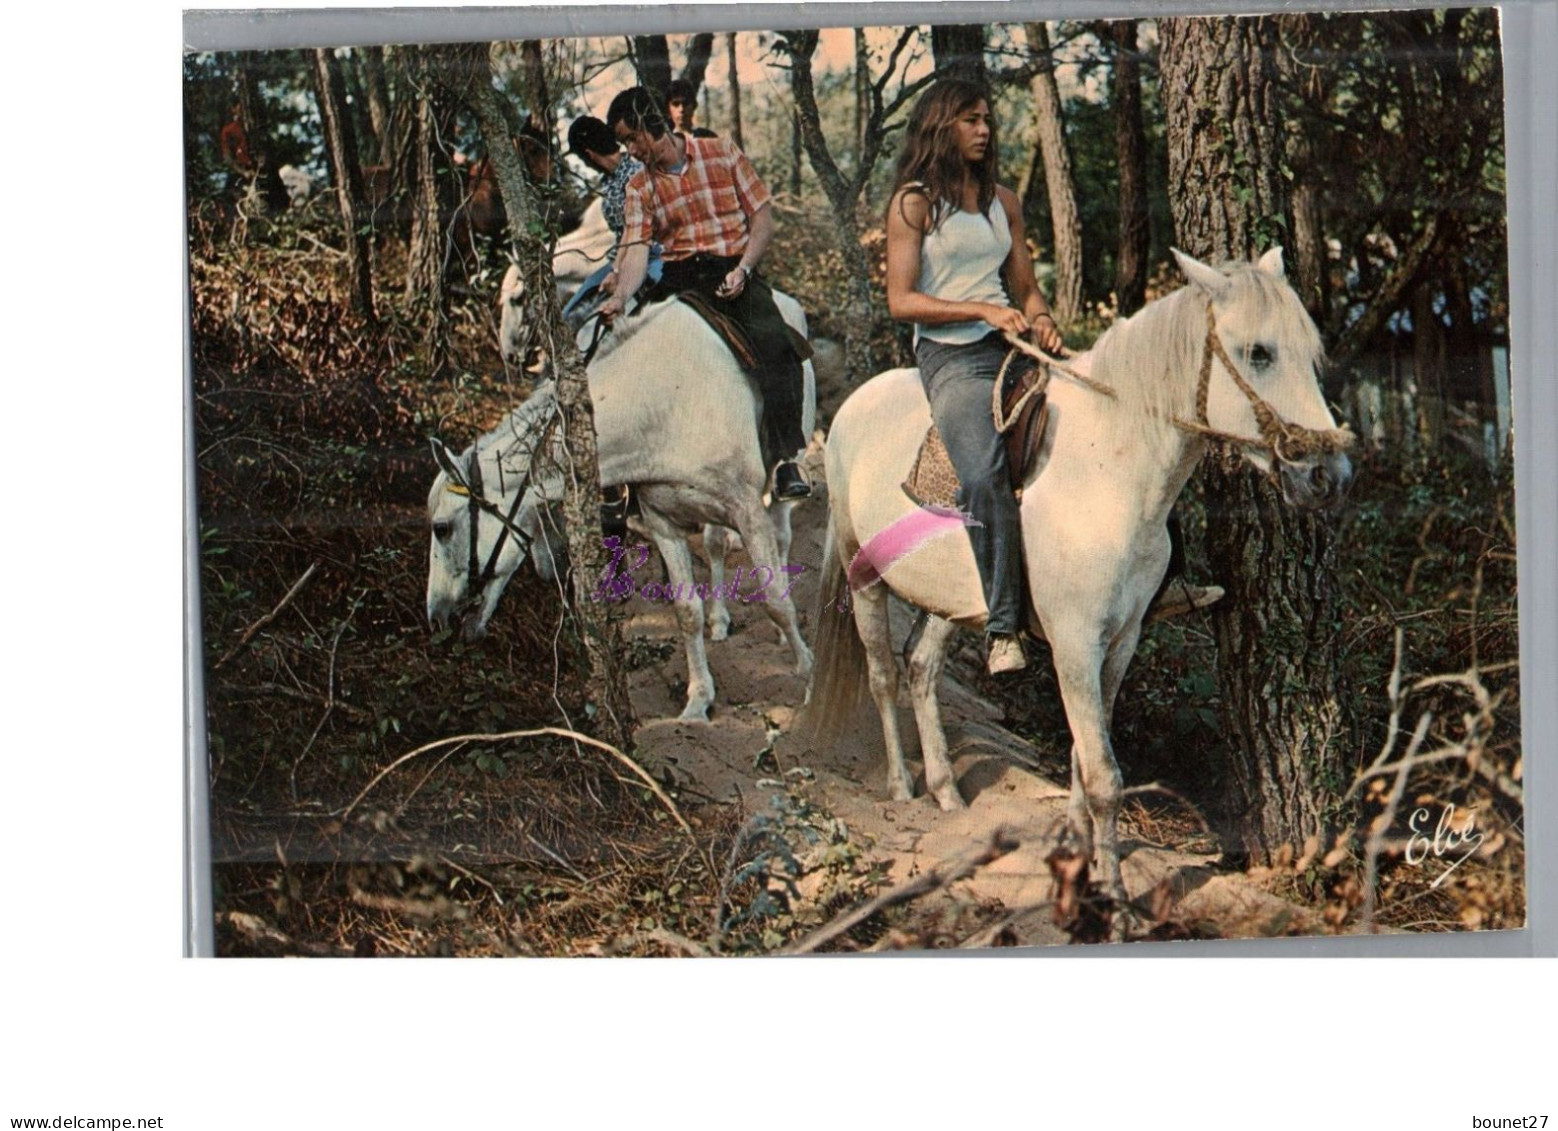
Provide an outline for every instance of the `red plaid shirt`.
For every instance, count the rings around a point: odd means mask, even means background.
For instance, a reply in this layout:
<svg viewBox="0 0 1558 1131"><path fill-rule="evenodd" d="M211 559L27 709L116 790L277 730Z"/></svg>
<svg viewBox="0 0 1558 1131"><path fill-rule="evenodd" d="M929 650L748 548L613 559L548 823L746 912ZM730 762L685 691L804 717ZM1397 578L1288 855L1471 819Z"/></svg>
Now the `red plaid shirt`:
<svg viewBox="0 0 1558 1131"><path fill-rule="evenodd" d="M688 138L685 167L679 173L640 171L627 184L624 205L624 225L619 246L656 242L662 246L666 261L682 260L700 252L722 257L743 255L749 239L749 218L770 201L770 194L745 155L728 140L717 138Z"/></svg>

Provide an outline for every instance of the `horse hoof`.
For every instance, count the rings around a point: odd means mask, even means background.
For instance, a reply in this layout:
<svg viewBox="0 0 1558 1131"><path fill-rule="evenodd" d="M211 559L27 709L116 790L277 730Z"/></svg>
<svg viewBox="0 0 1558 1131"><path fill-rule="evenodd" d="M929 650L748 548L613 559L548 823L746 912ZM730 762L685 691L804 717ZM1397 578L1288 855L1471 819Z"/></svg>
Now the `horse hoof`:
<svg viewBox="0 0 1558 1131"><path fill-rule="evenodd" d="M722 622L715 622L711 624L709 635L710 640L716 642L726 640L729 636L729 619Z"/></svg>
<svg viewBox="0 0 1558 1131"><path fill-rule="evenodd" d="M679 721L709 723L708 705L698 707L690 703L679 716Z"/></svg>
<svg viewBox="0 0 1558 1131"><path fill-rule="evenodd" d="M914 794L912 783L908 784L896 782L890 785L889 792L889 800L896 802L909 802L913 800Z"/></svg>
<svg viewBox="0 0 1558 1131"><path fill-rule="evenodd" d="M466 618L462 623L460 635L463 643L474 643L483 639L487 633L486 626L473 618Z"/></svg>
<svg viewBox="0 0 1558 1131"><path fill-rule="evenodd" d="M932 793L942 811L950 812L967 809L968 805L954 785Z"/></svg>
<svg viewBox="0 0 1558 1131"><path fill-rule="evenodd" d="M1151 927L1128 902L1122 889L1120 894L1114 897L1115 909L1110 918L1110 929L1109 938L1111 942L1122 942L1141 937Z"/></svg>

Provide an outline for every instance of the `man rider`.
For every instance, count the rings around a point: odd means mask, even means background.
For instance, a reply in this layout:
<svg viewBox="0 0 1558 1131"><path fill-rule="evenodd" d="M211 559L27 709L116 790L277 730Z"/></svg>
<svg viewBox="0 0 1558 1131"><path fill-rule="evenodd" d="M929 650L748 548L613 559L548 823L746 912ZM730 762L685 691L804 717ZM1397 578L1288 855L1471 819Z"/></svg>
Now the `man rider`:
<svg viewBox="0 0 1558 1131"><path fill-rule="evenodd" d="M752 339L760 368L754 374L764 401L759 433L765 465L774 465L774 498L800 500L812 492L795 458L807 443L801 427L802 384L801 361L767 283L755 271L773 235L774 223L769 193L744 154L727 140L712 138L689 138L673 130L664 110L647 89L637 86L618 95L609 108L607 122L629 153L646 167L628 182L624 202L624 225L617 258L618 280L614 294L600 309L607 321L622 313L645 280L651 242L663 248L663 277L649 293L655 299L694 289L742 326Z"/></svg>

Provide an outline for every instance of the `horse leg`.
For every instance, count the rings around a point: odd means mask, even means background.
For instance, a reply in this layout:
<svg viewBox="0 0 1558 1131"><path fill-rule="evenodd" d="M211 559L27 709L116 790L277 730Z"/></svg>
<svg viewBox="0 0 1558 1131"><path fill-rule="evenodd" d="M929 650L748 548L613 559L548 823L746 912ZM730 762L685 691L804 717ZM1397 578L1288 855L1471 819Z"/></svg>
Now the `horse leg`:
<svg viewBox="0 0 1558 1131"><path fill-rule="evenodd" d="M729 551L729 532L727 528L716 524L708 524L703 528L704 544L709 561L710 573L710 598L706 605L710 641L722 641L728 638L731 619L723 594L724 590L726 557Z"/></svg>
<svg viewBox="0 0 1558 1131"><path fill-rule="evenodd" d="M1106 653L1101 676L1100 693L1103 710L1104 734L1111 734L1113 710L1127 669L1133 656L1140 633L1140 625L1116 640ZM1073 744L1071 751L1071 791L1068 806L1068 822L1078 841L1079 850L1091 858L1094 843L1093 826L1086 794L1082 784L1082 777L1077 745Z"/></svg>
<svg viewBox="0 0 1558 1131"><path fill-rule="evenodd" d="M930 616L908 661L908 672L912 702L920 738L928 793L933 796L943 810L952 810L966 807L953 775L946 738L940 715L937 686L949 642L956 632L956 626L941 617Z"/></svg>
<svg viewBox="0 0 1558 1131"><path fill-rule="evenodd" d="M788 564L793 539L792 524L792 510L796 504L792 502L778 501L771 509L779 560Z"/></svg>
<svg viewBox="0 0 1558 1131"><path fill-rule="evenodd" d="M675 612L684 643L688 666L688 699L680 718L689 721L708 721L708 711L715 698L715 684L708 666L703 637L704 618L702 601L696 592L692 553L685 533L656 512L644 507L642 516L665 565L670 579L666 584L673 587Z"/></svg>
<svg viewBox="0 0 1558 1131"><path fill-rule="evenodd" d="M805 677L811 673L813 657L799 630L799 620L789 592L794 583L794 574L785 572L786 563L779 553L771 519L759 500L754 499L751 506L738 507L736 516L737 530L743 541L752 564L752 588L738 598L744 601L761 601L764 609L789 645L796 662L795 674Z"/></svg>
<svg viewBox="0 0 1558 1131"><path fill-rule="evenodd" d="M1103 696L1103 672L1105 657L1099 655L1096 648L1070 649L1052 638L1057 678L1073 738L1072 759L1072 791L1067 815L1084 851L1095 847L1108 893L1123 905L1126 895L1121 877L1117 838L1117 819L1124 787L1106 727L1107 710Z"/></svg>
<svg viewBox="0 0 1558 1131"><path fill-rule="evenodd" d="M905 763L897 717L898 670L890 636L887 590L885 585L874 585L854 594L852 605L857 631L866 651L869 687L880 717L887 755L887 772L889 795L893 801L910 801L914 796L914 783Z"/></svg>
<svg viewBox="0 0 1558 1131"><path fill-rule="evenodd" d="M789 564L789 556L793 541L792 522L792 513L796 503L777 500L771 508L771 513L778 553L778 560L785 565ZM781 646L786 643L783 628L779 628Z"/></svg>

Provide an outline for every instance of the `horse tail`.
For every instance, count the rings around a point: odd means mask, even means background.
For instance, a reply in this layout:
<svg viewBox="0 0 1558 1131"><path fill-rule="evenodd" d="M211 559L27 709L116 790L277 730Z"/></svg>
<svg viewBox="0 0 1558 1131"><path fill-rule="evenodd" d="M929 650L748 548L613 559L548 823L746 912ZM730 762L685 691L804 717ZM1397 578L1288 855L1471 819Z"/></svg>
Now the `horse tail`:
<svg viewBox="0 0 1558 1131"><path fill-rule="evenodd" d="M819 748L836 746L857 724L869 692L866 650L855 625L846 569L838 553L839 541L834 526L833 503L830 499L817 606L812 619L814 630L814 662L805 705L796 729L804 742Z"/></svg>

